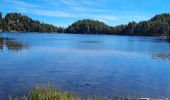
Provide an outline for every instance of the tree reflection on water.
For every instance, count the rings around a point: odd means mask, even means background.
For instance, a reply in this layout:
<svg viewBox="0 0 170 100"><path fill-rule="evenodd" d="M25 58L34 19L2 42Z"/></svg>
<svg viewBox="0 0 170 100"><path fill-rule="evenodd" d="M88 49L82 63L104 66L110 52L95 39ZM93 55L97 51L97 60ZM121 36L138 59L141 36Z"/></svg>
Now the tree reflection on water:
<svg viewBox="0 0 170 100"><path fill-rule="evenodd" d="M10 38L0 37L0 51L3 51L4 48L6 48L11 51L19 51L27 48L29 47L25 44L20 42L15 41L15 40Z"/></svg>

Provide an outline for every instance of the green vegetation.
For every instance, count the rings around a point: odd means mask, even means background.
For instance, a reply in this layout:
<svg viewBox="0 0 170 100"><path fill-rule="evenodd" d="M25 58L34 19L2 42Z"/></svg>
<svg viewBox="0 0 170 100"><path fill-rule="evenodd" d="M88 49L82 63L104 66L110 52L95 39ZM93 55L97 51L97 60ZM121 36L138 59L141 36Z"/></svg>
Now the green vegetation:
<svg viewBox="0 0 170 100"><path fill-rule="evenodd" d="M65 92L67 91L62 92L62 91L58 89L53 86L49 85L38 85L40 86L36 86L27 96L19 97L15 97L9 96L9 100L130 100L132 99L128 96L129 97L122 97L120 98L116 96L114 97L108 98L110 97L106 98L108 97L84 97L85 98L76 95L71 92Z"/></svg>
<svg viewBox="0 0 170 100"><path fill-rule="evenodd" d="M168 13L166 13L154 16L154 17L149 20L145 21L142 21L138 23L134 22L130 22L126 25L122 25L116 26L115 27L107 25L104 23L96 20L92 20L88 19L80 20L74 23L66 28L57 27L52 25L47 24L37 21L39 20L34 20L30 18L27 16L22 15L19 13L9 13L4 17L2 17L2 13L0 13L0 33L1 31L6 32L47 32L68 33L87 34L104 34L115 35L113 34L120 35L133 35L152 36L165 36L169 38L170 40L170 14Z"/></svg>
<svg viewBox="0 0 170 100"><path fill-rule="evenodd" d="M62 92L58 89L52 86L48 85L49 86L38 86L33 90L28 98L30 98L32 100L81 100L81 98L77 96L76 97L73 93L69 92Z"/></svg>
<svg viewBox="0 0 170 100"><path fill-rule="evenodd" d="M152 36L165 36L169 37L170 33L170 14L160 14L162 15L157 15L149 20L147 21L142 21L138 23L134 22L130 22L126 25L121 25L113 27L107 25L102 22L92 20L86 19L88 20L80 20L74 23L70 26L68 27L66 32L71 33L88 33L95 34L93 33L104 34L109 34L126 35L135 35Z"/></svg>
<svg viewBox="0 0 170 100"><path fill-rule="evenodd" d="M2 30L2 13L0 13L0 33Z"/></svg>
<svg viewBox="0 0 170 100"><path fill-rule="evenodd" d="M59 27L59 28L52 25L46 24L47 23L42 23L37 20L34 20L26 16L22 15L19 13L8 13L3 19L2 17L2 13L0 13L0 27L1 31L6 32L63 32L63 29Z"/></svg>
<svg viewBox="0 0 170 100"><path fill-rule="evenodd" d="M157 15L149 20L147 21L143 21L138 23L132 22L129 23L124 30L121 30L123 31L119 33L126 33L128 35L137 35L152 36L162 36L160 35L168 36L170 33L170 14L160 14L162 15Z"/></svg>
<svg viewBox="0 0 170 100"><path fill-rule="evenodd" d="M102 34L106 33L107 34L111 32L111 30L110 26L109 26L102 22L88 19L86 20L80 20L74 23L70 26L67 28L66 32L69 33L80 33L95 34Z"/></svg>

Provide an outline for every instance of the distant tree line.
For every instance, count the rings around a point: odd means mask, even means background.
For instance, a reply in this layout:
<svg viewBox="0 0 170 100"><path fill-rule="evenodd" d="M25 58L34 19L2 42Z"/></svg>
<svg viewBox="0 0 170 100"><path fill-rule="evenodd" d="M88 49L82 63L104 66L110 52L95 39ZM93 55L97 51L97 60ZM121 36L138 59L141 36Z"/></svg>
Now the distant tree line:
<svg viewBox="0 0 170 100"><path fill-rule="evenodd" d="M134 22L130 22L126 25L122 25L116 26L115 27L109 26L102 22L97 21L88 19L84 20L80 20L74 23L67 28L66 32L71 33L80 33L97 34L110 34L127 35L135 35L152 36L161 36L161 35L169 37L170 35L170 14L160 14L162 15L157 15L149 20L147 21L142 21L138 23Z"/></svg>
<svg viewBox="0 0 170 100"><path fill-rule="evenodd" d="M117 27L113 27L116 29L113 29L113 33L116 33L128 35L137 35L152 36L161 36L159 35L169 36L170 32L170 14L160 14L162 15L157 15L152 18L151 19L147 21L143 21L138 23L134 22L130 22L130 23L126 25L122 25ZM116 31L117 30L119 31Z"/></svg>
<svg viewBox="0 0 170 100"><path fill-rule="evenodd" d="M111 31L111 27L102 22L94 20L87 19L85 20L80 20L76 22L69 26L66 30L67 33L76 33L80 34L78 33L93 34L110 34L112 30Z"/></svg>
<svg viewBox="0 0 170 100"><path fill-rule="evenodd" d="M63 28L57 27L49 24L43 23L39 22L41 21L35 20L34 20L30 18L27 16L22 15L19 13L9 13L4 16L6 17L2 17L2 13L0 13L0 31L7 32L62 32L64 31Z"/></svg>
<svg viewBox="0 0 170 100"><path fill-rule="evenodd" d="M19 13L9 13L5 15L5 17L2 16L2 13L0 13L0 31L5 32L47 32L68 33L87 34L107 34L111 35L115 34L120 35L133 35L152 36L163 36L170 37L170 14L168 13L166 13L154 16L154 17L149 20L145 21L142 21L138 23L134 22L135 21L130 22L126 25L121 25L113 27L113 26L106 25L105 23L95 20L86 19L84 20L80 20L72 24L66 28L57 27L49 24L43 23L37 20L34 20L30 18L27 16L22 15Z"/></svg>

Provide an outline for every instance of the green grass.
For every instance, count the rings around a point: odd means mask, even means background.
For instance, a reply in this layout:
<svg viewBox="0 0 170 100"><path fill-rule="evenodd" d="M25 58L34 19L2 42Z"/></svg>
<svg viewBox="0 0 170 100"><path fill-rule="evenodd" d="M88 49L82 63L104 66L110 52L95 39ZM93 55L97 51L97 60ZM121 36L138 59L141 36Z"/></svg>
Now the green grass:
<svg viewBox="0 0 170 100"><path fill-rule="evenodd" d="M71 92L64 91L58 90L60 89L53 87L55 86L49 85L39 85L35 87L27 96L19 97L11 98L13 97L9 96L9 100L118 100L118 97L109 98L103 97L85 97L85 98L78 96ZM122 97L122 99L120 100L130 100L130 97Z"/></svg>
<svg viewBox="0 0 170 100"><path fill-rule="evenodd" d="M74 95L73 93L69 92L63 92L56 88L52 86L38 86L32 91L30 96L31 100L83 100L79 97Z"/></svg>

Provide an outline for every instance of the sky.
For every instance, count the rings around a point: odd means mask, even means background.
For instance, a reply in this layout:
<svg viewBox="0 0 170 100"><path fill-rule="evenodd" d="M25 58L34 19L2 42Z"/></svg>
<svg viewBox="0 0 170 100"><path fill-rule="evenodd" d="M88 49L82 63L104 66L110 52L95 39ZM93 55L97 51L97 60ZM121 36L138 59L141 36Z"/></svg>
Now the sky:
<svg viewBox="0 0 170 100"><path fill-rule="evenodd" d="M4 15L7 13L14 12L18 12L40 21L58 26L66 27L76 21L82 19L91 19L98 20L104 22L109 25L114 26L122 24L126 24L131 21L135 21L137 22L150 19L152 17L157 14L166 13L170 13L170 0L0 0L0 10L3 14Z"/></svg>

